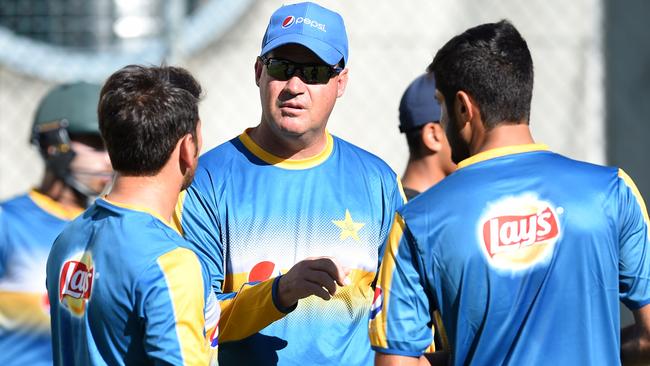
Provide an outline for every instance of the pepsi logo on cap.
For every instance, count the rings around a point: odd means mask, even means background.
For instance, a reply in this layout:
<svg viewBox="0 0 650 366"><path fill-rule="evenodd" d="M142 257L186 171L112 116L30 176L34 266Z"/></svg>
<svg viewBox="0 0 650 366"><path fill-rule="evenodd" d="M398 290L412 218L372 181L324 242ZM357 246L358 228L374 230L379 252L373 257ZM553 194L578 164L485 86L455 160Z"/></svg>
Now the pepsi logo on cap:
<svg viewBox="0 0 650 366"><path fill-rule="evenodd" d="M282 28L288 28L292 25L293 25L295 21L295 17L293 16L288 16L283 20L282 24Z"/></svg>

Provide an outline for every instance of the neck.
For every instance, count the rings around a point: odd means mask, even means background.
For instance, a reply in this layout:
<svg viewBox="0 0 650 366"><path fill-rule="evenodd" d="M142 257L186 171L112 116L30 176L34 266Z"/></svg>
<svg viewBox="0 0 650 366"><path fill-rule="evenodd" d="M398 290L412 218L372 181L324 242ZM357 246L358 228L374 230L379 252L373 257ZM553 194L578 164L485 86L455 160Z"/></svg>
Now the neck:
<svg viewBox="0 0 650 366"><path fill-rule="evenodd" d="M518 124L501 124L487 131L482 134L478 134L477 138L470 143L470 151L472 155L485 151L497 148L516 145L531 144L535 142L531 134L529 126L527 123L520 123Z"/></svg>
<svg viewBox="0 0 650 366"><path fill-rule="evenodd" d="M53 174L47 172L38 190L41 193L49 197L61 205L65 210L76 211L85 209L87 204L86 199L63 182L62 180L55 178Z"/></svg>
<svg viewBox="0 0 650 366"><path fill-rule="evenodd" d="M172 184L165 176L160 174L153 176L123 176L118 173L110 193L106 197L109 201L135 206L142 207L152 211L170 223L177 202L181 184Z"/></svg>
<svg viewBox="0 0 650 366"><path fill-rule="evenodd" d="M299 135L284 134L280 132L273 131L267 124L262 122L256 127L247 132L253 141L265 151L281 158L288 159L306 159L317 155L325 149L327 142L327 136L324 129L313 131L309 131Z"/></svg>
<svg viewBox="0 0 650 366"><path fill-rule="evenodd" d="M448 175L441 167L435 156L428 156L421 159L409 159L407 166L401 180L404 187L412 189L421 192L426 190L436 184Z"/></svg>

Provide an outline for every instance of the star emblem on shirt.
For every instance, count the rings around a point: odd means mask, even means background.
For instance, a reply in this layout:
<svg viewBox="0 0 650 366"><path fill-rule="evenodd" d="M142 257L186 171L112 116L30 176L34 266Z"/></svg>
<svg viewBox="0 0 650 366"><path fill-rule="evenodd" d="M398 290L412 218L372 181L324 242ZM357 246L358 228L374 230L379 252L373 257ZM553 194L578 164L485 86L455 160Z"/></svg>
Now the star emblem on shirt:
<svg viewBox="0 0 650 366"><path fill-rule="evenodd" d="M345 219L341 220L331 220L335 225L341 229L340 240L344 240L349 237L350 237L356 241L359 241L358 231L366 224L364 223L354 221L348 209L346 209L345 215Z"/></svg>

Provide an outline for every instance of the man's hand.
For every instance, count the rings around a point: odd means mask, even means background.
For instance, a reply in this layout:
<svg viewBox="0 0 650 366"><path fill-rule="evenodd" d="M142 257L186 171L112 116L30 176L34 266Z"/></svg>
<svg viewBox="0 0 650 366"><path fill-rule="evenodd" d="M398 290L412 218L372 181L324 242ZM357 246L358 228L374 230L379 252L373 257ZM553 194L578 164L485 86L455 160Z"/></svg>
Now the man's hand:
<svg viewBox="0 0 650 366"><path fill-rule="evenodd" d="M289 271L280 278L278 285L278 299L281 306L287 308L291 307L296 304L298 300L312 295L315 295L325 300L329 300L337 291L337 285L341 286L345 286L348 281L347 277L349 270L343 268L333 257L318 257L316 258L308 258L295 264Z"/></svg>

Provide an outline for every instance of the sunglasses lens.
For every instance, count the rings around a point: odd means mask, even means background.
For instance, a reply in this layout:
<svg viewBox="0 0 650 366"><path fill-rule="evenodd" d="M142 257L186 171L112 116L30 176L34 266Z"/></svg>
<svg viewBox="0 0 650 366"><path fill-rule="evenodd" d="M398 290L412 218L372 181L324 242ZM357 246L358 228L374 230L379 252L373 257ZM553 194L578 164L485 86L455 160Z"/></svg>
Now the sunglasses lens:
<svg viewBox="0 0 650 366"><path fill-rule="evenodd" d="M312 84L324 84L328 82L330 78L330 72L331 68L329 66L321 65L314 65L312 66L304 66L302 70L304 77L306 82Z"/></svg>
<svg viewBox="0 0 650 366"><path fill-rule="evenodd" d="M328 65L309 65L297 64L289 61L276 59L268 59L264 62L267 66L267 73L276 80L285 81L289 80L299 69L301 78L308 84L326 84L333 75L337 75L340 71Z"/></svg>
<svg viewBox="0 0 650 366"><path fill-rule="evenodd" d="M281 60L269 60L267 64L267 71L269 75L275 79L279 80L284 81L288 80L293 74L293 70L295 70L295 67L291 67L292 72L289 73L290 66L289 62Z"/></svg>

